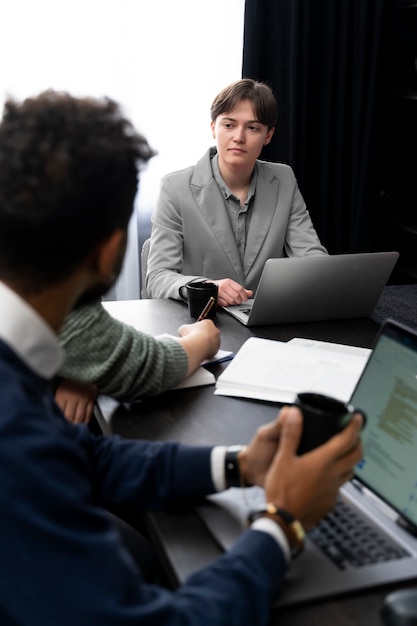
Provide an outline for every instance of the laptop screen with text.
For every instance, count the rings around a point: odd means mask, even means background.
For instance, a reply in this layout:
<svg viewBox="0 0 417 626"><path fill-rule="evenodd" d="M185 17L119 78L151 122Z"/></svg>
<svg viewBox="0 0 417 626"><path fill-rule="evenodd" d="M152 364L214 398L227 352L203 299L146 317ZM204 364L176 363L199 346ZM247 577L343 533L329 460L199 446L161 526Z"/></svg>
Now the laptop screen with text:
<svg viewBox="0 0 417 626"><path fill-rule="evenodd" d="M413 526L417 527L417 460L416 456L417 442L417 337L414 332L395 323L387 322L383 328L374 349L372 357L365 368L350 402L367 413L367 421L362 438L364 453L364 459L356 469L355 477L385 501Z"/></svg>

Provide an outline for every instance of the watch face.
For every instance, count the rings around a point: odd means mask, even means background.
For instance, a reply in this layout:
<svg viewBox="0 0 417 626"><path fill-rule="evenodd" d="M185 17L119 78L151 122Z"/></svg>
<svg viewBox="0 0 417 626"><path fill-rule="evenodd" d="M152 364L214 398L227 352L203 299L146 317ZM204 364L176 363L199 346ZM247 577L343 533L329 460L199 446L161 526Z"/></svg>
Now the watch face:
<svg viewBox="0 0 417 626"><path fill-rule="evenodd" d="M298 542L303 543L305 538L305 532L303 527L299 521L298 520L294 520L290 525L296 537Z"/></svg>
<svg viewBox="0 0 417 626"><path fill-rule="evenodd" d="M303 550L305 537L305 531L300 521L295 519L291 513L272 504L268 502L265 512L278 516L285 524L291 537L291 542L290 540L292 556L295 557Z"/></svg>
<svg viewBox="0 0 417 626"><path fill-rule="evenodd" d="M294 519L292 515L286 511L282 511L269 502L264 509L254 511L249 514L248 519L249 524L251 524L259 518L264 517L271 519L275 523L280 526L286 537L292 558L296 557L304 550L304 544L305 532L303 526L299 521Z"/></svg>

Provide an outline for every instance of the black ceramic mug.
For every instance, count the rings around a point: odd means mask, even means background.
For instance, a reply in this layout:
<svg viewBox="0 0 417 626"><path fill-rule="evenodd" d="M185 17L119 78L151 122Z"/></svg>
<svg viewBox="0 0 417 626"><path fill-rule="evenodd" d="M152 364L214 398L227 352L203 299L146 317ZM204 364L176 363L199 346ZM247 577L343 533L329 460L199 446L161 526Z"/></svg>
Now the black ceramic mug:
<svg viewBox="0 0 417 626"><path fill-rule="evenodd" d="M187 285L187 292L189 313L192 318L197 319L203 314L203 318L214 319L216 314L217 304L218 287L216 283L199 281L201 282L194 282ZM208 311L205 312L206 306L210 307ZM214 301L210 300L214 297Z"/></svg>
<svg viewBox="0 0 417 626"><path fill-rule="evenodd" d="M358 412L362 414L363 418L363 426L366 418L364 412L352 406L352 405L322 394L306 392L297 394L294 405L300 408L303 415L303 430L298 450L298 454L302 454L311 450L321 445L344 428L351 420L353 413Z"/></svg>

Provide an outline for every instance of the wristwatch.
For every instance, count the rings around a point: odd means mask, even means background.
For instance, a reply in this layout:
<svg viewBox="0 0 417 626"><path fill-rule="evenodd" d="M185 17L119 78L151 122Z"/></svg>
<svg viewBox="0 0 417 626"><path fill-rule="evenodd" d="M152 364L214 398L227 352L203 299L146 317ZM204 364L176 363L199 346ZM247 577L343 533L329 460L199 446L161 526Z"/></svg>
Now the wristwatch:
<svg viewBox="0 0 417 626"><path fill-rule="evenodd" d="M271 519L277 523L283 530L287 538L291 551L292 558L296 557L304 550L305 531L300 521L295 518L291 513L284 509L278 507L271 503L267 503L264 509L251 512L248 517L248 523L251 524L257 519L264 517Z"/></svg>
<svg viewBox="0 0 417 626"><path fill-rule="evenodd" d="M226 483L228 487L241 487L243 483L240 473L238 454L246 447L242 445L234 445L236 446L231 446L226 449L225 462L225 477Z"/></svg>

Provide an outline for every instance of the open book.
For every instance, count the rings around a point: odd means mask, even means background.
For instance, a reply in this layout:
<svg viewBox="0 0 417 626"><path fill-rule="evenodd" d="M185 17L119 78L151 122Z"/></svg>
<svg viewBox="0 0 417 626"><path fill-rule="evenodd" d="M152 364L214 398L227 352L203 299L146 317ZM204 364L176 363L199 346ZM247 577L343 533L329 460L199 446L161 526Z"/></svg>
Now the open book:
<svg viewBox="0 0 417 626"><path fill-rule="evenodd" d="M244 397L277 402L292 403L297 393L310 391L326 394L347 402L350 398L369 356L372 350L326 342L296 338L288 342L283 342L251 337L243 345L227 368L219 377L216 384L215 394L219 395Z"/></svg>

